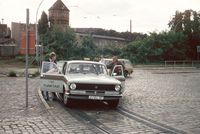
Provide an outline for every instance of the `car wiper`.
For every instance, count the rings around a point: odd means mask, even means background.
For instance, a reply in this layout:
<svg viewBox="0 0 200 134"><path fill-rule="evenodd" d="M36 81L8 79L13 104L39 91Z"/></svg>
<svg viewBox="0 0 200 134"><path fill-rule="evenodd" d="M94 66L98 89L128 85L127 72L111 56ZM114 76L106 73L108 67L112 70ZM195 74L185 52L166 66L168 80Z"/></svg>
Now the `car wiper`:
<svg viewBox="0 0 200 134"><path fill-rule="evenodd" d="M94 65L93 63L92 65L97 75L99 75L99 74L95 66Z"/></svg>

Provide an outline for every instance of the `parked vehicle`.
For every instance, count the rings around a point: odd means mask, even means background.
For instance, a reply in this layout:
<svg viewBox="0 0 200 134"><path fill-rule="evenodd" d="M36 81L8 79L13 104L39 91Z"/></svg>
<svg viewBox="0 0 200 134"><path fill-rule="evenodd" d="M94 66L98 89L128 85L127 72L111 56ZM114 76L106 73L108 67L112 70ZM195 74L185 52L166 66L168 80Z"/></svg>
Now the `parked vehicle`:
<svg viewBox="0 0 200 134"><path fill-rule="evenodd" d="M118 59L121 63L122 61L122 65L123 63L125 67L124 72L124 76L127 77L127 76L132 74L133 72L133 67L131 62L127 59ZM110 64L112 61L112 59L110 58L104 58L100 60L100 62L105 64L106 66Z"/></svg>
<svg viewBox="0 0 200 134"><path fill-rule="evenodd" d="M111 74L111 76L109 75L106 67L105 64L97 62L87 61L65 61L62 68L61 72L56 65L56 64L49 62L43 62L42 66L40 82L40 87L41 91L47 91L54 92L60 97L61 97L65 105L70 106L72 100L82 99L83 100L90 100L107 101L110 107L114 108L117 107L119 100L122 96L122 94L124 91L125 81L123 69L122 65L119 65L115 66ZM121 69L119 72L119 68Z"/></svg>
<svg viewBox="0 0 200 134"><path fill-rule="evenodd" d="M133 72L133 67L131 62L127 59L118 59L121 63L122 61L122 65L123 63L125 67L124 74L124 76L127 77L127 76L132 74Z"/></svg>

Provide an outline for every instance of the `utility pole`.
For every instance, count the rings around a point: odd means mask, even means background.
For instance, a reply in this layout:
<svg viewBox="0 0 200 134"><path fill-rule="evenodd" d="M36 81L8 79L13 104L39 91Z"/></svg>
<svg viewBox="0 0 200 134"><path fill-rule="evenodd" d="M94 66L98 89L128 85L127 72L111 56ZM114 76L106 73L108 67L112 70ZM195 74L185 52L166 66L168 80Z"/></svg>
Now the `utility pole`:
<svg viewBox="0 0 200 134"><path fill-rule="evenodd" d="M36 53L36 58L38 65L39 71L40 73L40 67L41 57L39 57L39 48L40 50L39 45L40 47L39 42L38 29L37 25L38 21L37 23L38 19L37 18L39 9L44 0L41 0L41 1L38 6L36 13L36 17L35 28L35 34L36 38L35 36L36 40L35 41L36 45L35 43Z"/></svg>
<svg viewBox="0 0 200 134"><path fill-rule="evenodd" d="M130 33L132 33L132 20L130 20Z"/></svg>
<svg viewBox="0 0 200 134"><path fill-rule="evenodd" d="M26 77L26 107L28 107L28 56L29 42L29 9L26 10L26 16L27 14L26 19L26 69L25 71L26 75L25 73Z"/></svg>

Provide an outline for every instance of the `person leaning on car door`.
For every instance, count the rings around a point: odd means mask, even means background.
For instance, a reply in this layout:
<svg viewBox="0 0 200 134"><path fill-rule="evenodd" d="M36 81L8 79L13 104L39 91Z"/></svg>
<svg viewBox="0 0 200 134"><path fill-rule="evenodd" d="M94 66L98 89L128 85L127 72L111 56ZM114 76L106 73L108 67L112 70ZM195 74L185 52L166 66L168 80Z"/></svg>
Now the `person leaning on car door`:
<svg viewBox="0 0 200 134"><path fill-rule="evenodd" d="M50 98L53 100L56 98L56 96L54 92L43 91L42 93L45 99L45 100L49 100ZM56 62L56 55L55 52L52 52L49 54L49 60L47 61L57 64L57 62ZM51 95L49 96L49 95ZM51 97L50 97L51 96Z"/></svg>
<svg viewBox="0 0 200 134"><path fill-rule="evenodd" d="M112 70L113 70L115 65L122 65L124 71L125 67L120 61L119 62L117 56L115 56L112 58L112 62L108 65L107 66L108 69L110 69L110 76L112 72Z"/></svg>

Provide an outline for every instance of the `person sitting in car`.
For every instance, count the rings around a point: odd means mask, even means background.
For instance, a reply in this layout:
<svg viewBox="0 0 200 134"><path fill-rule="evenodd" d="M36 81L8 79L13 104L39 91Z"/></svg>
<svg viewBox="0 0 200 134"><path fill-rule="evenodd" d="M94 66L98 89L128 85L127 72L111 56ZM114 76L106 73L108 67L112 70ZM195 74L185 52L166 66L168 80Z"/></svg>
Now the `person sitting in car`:
<svg viewBox="0 0 200 134"><path fill-rule="evenodd" d="M107 66L108 69L110 69L110 74L111 74L113 70L114 68L115 65L122 65L124 71L125 67L120 61L119 62L117 56L115 56L112 58L112 62L108 65ZM116 70L114 70L114 71L118 71ZM118 73L120 72L115 72Z"/></svg>

